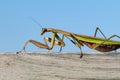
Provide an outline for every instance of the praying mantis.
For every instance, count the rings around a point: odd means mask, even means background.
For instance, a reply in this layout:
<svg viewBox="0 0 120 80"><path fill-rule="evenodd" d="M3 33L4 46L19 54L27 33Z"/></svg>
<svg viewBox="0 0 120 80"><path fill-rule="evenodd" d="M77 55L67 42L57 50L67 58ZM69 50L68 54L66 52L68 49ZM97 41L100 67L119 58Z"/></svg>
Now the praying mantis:
<svg viewBox="0 0 120 80"><path fill-rule="evenodd" d="M116 37L120 38L120 36L114 35L113 35L108 38L106 37L100 29L98 26L95 31L95 32L94 36L89 36L80 34L76 34L74 33L61 30L52 28L42 28L41 35L42 35L48 32L52 32L52 36L51 38L49 37L44 37L44 43L40 43L40 42L34 40L30 40L26 41L26 42L23 47L21 52L24 51L25 51L26 47L29 44L27 43L31 43L40 48L43 48L49 50L53 49L53 48L55 45L60 46L61 46L60 51L61 53L62 47L66 46L65 45L64 38L65 37L69 40L76 46L80 49L81 53L80 51L80 58L84 57L83 56L83 53L81 49L81 47L85 45L92 49L102 52L107 52L114 51L120 48L120 41L110 40L115 37ZM97 36L97 34L98 30L101 34L102 34L104 38L95 37ZM63 36L61 39L58 34L62 34ZM50 42L50 45L47 44L47 42Z"/></svg>

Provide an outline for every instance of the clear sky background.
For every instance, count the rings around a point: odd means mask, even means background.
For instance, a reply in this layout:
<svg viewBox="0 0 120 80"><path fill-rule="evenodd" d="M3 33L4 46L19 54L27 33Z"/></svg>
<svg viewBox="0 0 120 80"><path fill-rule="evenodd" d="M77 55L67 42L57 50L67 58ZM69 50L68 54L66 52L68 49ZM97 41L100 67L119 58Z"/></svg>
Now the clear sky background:
<svg viewBox="0 0 120 80"><path fill-rule="evenodd" d="M44 36L49 36L52 34L46 34L42 36L40 34L41 28L34 22L33 22L31 18L33 18L39 22L42 26L46 28L55 28L80 34L88 35L93 36L95 31L96 27L100 27L107 37L111 36L111 35L115 34L120 36L120 0L1 0L0 3L0 52L15 52L21 50L22 47L25 42L30 39L36 40L42 43L43 43L43 40ZM69 40L65 39L66 46L63 48L63 52L79 52L79 48L75 47ZM44 49L40 49L35 46L31 44L30 43L26 49L28 51L39 51L37 52L44 51L48 51ZM95 52L95 50L92 50L84 46L83 51L86 52ZM52 51L58 51L60 47L56 46L58 47L54 47ZM116 38L115 39L120 41L120 39ZM101 37L103 36L99 35L97 36Z"/></svg>

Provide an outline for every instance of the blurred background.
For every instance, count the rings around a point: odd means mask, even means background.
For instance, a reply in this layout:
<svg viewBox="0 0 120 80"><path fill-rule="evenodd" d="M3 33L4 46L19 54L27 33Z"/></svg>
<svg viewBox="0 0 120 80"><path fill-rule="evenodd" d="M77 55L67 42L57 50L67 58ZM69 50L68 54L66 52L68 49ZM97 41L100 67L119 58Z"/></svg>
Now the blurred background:
<svg viewBox="0 0 120 80"><path fill-rule="evenodd" d="M43 40L44 36L49 36L49 38L52 34L48 33L42 36L40 35L41 27L32 20L32 18L34 19L45 28L54 28L63 30L79 34L90 35L88 36L93 36L95 31L96 27L99 27L104 33L107 37L109 37L114 34L119 35L120 37L120 28L119 30L120 22L120 0L1 0L0 3L0 52L13 52L20 51L27 40L32 39L38 41L42 43L44 42ZM62 52L79 52L79 48L73 45L70 41L65 38L64 41L67 45L63 48ZM44 52L48 50L43 49L39 49L39 48L31 44L29 44L26 49L26 51ZM85 52L96 52L95 50L91 50L85 46L82 48L84 53ZM50 51L55 52L59 51L60 46L56 46ZM99 37L104 37L100 34L96 35ZM116 38L113 39L120 41L120 39Z"/></svg>

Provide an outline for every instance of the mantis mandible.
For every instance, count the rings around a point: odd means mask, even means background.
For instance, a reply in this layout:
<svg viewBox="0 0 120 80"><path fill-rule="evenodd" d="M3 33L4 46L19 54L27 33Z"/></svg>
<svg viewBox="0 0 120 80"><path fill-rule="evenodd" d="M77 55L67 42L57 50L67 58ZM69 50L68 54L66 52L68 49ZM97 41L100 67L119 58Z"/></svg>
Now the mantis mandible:
<svg viewBox="0 0 120 80"><path fill-rule="evenodd" d="M106 38L106 37L98 27L97 27L95 31L95 32L94 36L90 36L78 34L73 33L57 29L49 28L42 28L41 35L42 35L47 32L52 32L52 36L51 38L49 37L44 37L44 43L41 43L37 41L33 40L28 40L24 45L22 49L22 51L25 51L26 47L28 44L29 43L31 43L40 48L45 48L43 49L51 50L54 46L55 45L61 46L60 52L62 49L62 47L66 46L65 45L65 44L63 40L65 36L67 39L68 39L75 45L79 48L80 48L81 53L80 58L84 57L83 56L83 54L81 48L81 47L85 45L92 49L102 52L108 52L116 50L120 48L120 43L119 41L111 40L112 38L116 37L120 38L120 36L114 35L113 35L108 38ZM98 31L102 34L104 38L100 38L96 37ZM62 34L63 36L61 39L58 34ZM50 42L50 45L47 44L47 41Z"/></svg>

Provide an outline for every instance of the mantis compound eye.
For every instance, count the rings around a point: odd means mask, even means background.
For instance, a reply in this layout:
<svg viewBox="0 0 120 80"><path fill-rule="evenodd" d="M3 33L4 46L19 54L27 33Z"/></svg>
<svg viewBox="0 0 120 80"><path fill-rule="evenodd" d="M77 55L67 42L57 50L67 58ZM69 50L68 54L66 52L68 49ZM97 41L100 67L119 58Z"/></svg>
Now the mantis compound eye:
<svg viewBox="0 0 120 80"><path fill-rule="evenodd" d="M48 30L46 28L42 28L41 35L42 35Z"/></svg>

